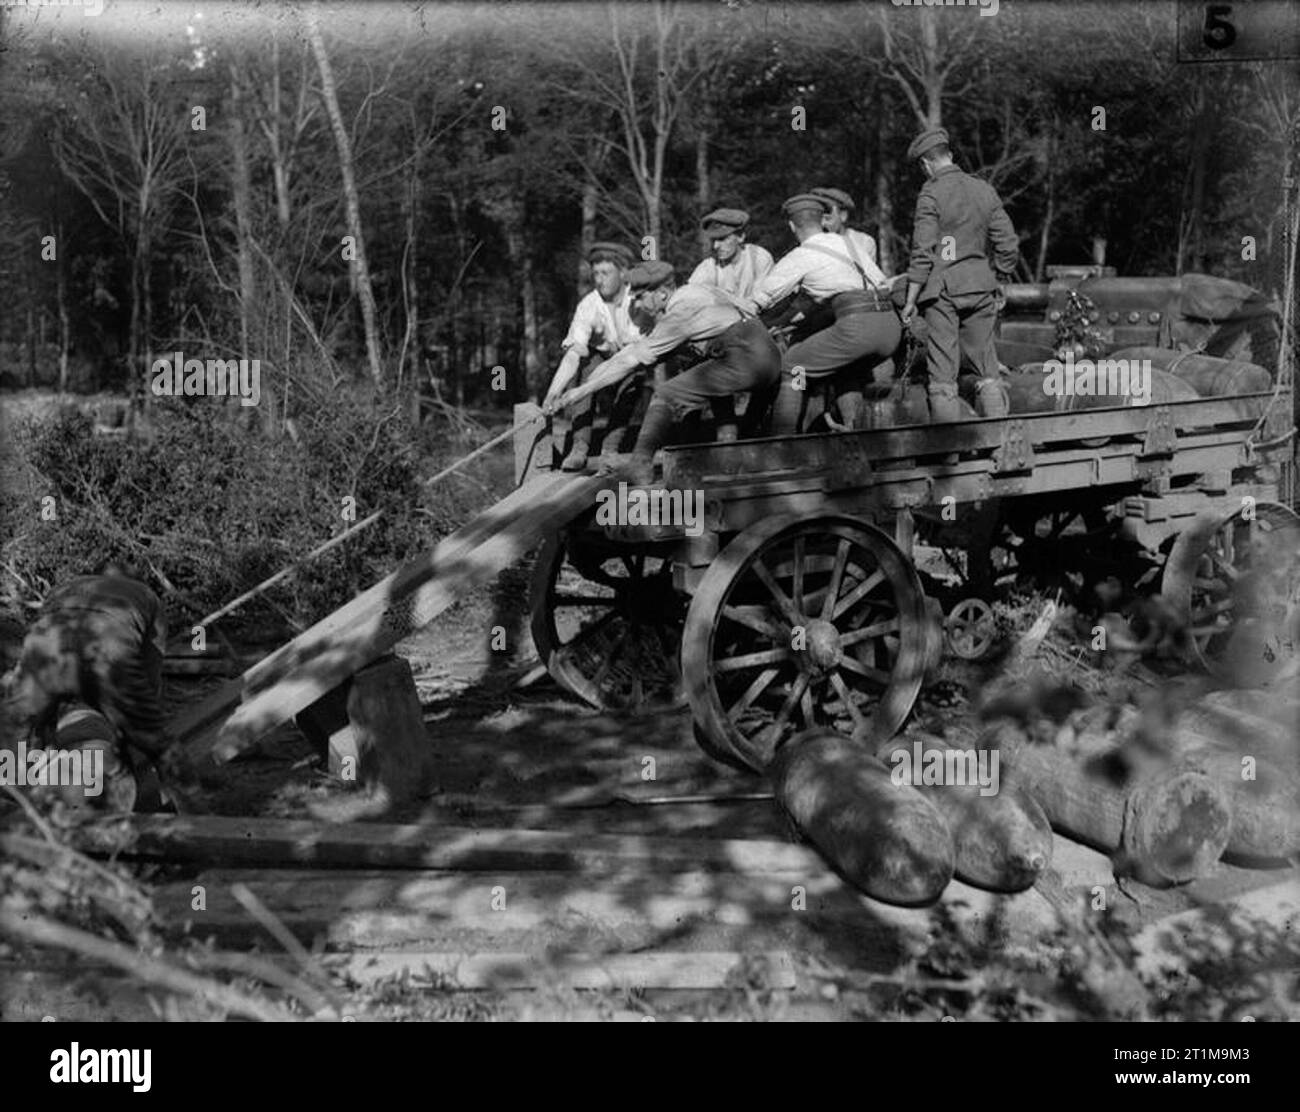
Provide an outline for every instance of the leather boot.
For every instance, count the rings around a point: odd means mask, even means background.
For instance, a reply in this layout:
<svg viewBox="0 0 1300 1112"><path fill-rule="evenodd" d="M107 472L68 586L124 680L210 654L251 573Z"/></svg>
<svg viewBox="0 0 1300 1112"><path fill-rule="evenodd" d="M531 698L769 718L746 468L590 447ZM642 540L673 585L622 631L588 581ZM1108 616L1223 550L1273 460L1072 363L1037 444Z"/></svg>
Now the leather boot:
<svg viewBox="0 0 1300 1112"><path fill-rule="evenodd" d="M560 465L562 471L581 471L586 467L590 451L594 417L594 409L593 400L589 397L574 407L571 414L572 428L572 441L570 450Z"/></svg>
<svg viewBox="0 0 1300 1112"><path fill-rule="evenodd" d="M581 471L587 466L590 449L592 427L589 423L574 429L572 443L569 451L561 464L561 470L568 472Z"/></svg>
<svg viewBox="0 0 1300 1112"><path fill-rule="evenodd" d="M931 383L928 388L928 395L931 423L944 423L955 422L961 419L960 408L957 403L957 389L955 384Z"/></svg>
<svg viewBox="0 0 1300 1112"><path fill-rule="evenodd" d="M863 415L865 404L864 395L862 389L848 389L840 392L837 401L840 414L840 421L847 429L854 430L863 427Z"/></svg>
<svg viewBox="0 0 1300 1112"><path fill-rule="evenodd" d="M989 378L982 378L977 382L975 392L977 413L984 418L998 418L1007 416L1009 412L1009 397L1006 386L1001 379Z"/></svg>
<svg viewBox="0 0 1300 1112"><path fill-rule="evenodd" d="M671 405L656 398L648 407L627 471L627 480L634 485L649 485L653 480L653 459L655 452L669 441L675 421Z"/></svg>

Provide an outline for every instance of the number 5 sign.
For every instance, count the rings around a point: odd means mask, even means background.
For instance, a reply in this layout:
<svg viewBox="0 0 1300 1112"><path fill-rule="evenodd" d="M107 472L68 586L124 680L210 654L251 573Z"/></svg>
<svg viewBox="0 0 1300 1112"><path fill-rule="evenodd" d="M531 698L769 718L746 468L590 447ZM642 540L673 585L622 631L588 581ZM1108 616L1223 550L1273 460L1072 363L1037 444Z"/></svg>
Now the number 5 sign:
<svg viewBox="0 0 1300 1112"><path fill-rule="evenodd" d="M1231 62L1292 59L1300 58L1300 5L1293 0L1222 0L1179 0L1177 62Z"/></svg>

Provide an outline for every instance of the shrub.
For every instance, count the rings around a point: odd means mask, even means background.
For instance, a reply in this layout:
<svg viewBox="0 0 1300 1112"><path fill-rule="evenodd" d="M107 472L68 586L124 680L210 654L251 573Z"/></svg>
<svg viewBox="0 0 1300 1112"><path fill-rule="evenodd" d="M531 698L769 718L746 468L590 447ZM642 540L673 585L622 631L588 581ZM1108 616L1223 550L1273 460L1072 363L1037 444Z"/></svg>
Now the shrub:
<svg viewBox="0 0 1300 1112"><path fill-rule="evenodd" d="M309 624L391 571L397 562L465 520L492 492L447 482L427 492L419 482L420 453L402 410L381 410L366 396L340 392L329 408L297 417L298 438L270 438L247 425L243 409L202 399L158 407L148 436L96 437L90 416L69 408L21 428L19 450L39 476L57 503L57 519L44 521L29 492L6 491L0 505L4 563L38 594L63 578L88 572L104 559L131 560L146 570L156 588L166 580L176 591L168 603L174 629L209 613L378 509L383 518L221 621L223 629L245 631L250 626ZM427 463L434 467L466 450L444 435ZM355 515L345 520L345 498L355 498Z"/></svg>

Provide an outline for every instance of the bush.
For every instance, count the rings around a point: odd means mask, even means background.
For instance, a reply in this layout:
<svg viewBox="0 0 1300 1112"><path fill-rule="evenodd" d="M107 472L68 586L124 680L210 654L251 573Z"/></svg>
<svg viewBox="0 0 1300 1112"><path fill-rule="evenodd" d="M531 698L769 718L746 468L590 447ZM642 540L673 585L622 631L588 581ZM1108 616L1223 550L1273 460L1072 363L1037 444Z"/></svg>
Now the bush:
<svg viewBox="0 0 1300 1112"><path fill-rule="evenodd" d="M96 437L91 417L68 407L50 418L32 420L20 433L20 450L56 499L57 519L46 521L30 496L7 492L0 506L5 565L39 594L68 576L87 573L105 559L128 560L142 567L156 589L165 577L177 593L168 601L174 629L205 615L379 509L384 517L222 621L223 629L247 631L248 625L310 624L392 570L396 563L465 520L485 500L484 493L446 482L426 492L418 480L419 452L402 410L380 411L366 396L337 395L328 409L297 417L298 439L267 437L246 425L243 410L202 400L158 407L149 436ZM450 437L444 435L431 467L452 456ZM347 498L355 499L354 513L346 520Z"/></svg>

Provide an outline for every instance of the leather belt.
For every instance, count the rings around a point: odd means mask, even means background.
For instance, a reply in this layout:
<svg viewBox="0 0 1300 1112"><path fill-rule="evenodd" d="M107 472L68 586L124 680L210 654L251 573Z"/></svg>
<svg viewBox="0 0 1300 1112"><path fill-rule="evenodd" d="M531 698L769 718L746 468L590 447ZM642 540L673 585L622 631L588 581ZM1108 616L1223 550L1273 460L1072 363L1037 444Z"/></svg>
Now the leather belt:
<svg viewBox="0 0 1300 1112"><path fill-rule="evenodd" d="M831 306L837 317L862 313L895 311L895 307L891 298L886 295L882 295L867 291L852 291L835 295L831 300Z"/></svg>

